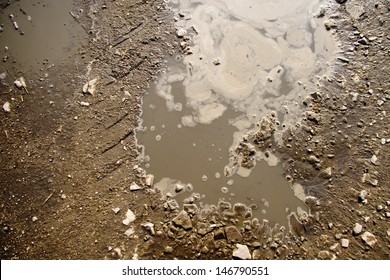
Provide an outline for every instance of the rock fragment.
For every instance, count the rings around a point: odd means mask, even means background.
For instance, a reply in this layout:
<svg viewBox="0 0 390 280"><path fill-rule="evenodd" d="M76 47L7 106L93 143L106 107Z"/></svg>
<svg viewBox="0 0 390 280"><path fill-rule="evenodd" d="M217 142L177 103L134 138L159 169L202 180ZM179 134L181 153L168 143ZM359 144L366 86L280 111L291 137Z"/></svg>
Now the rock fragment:
<svg viewBox="0 0 390 280"><path fill-rule="evenodd" d="M14 81L14 85L19 89L26 88L26 82L24 78L25 77L22 77L18 78L18 79Z"/></svg>
<svg viewBox="0 0 390 280"><path fill-rule="evenodd" d="M362 182L365 183L367 182L368 183L375 187L378 185L378 180L373 177L374 176L368 173L364 173L362 177Z"/></svg>
<svg viewBox="0 0 390 280"><path fill-rule="evenodd" d="M94 92L95 94L98 79L96 78L94 79L93 79L89 81L84 85L82 90L83 94L87 94L94 95Z"/></svg>
<svg viewBox="0 0 390 280"><path fill-rule="evenodd" d="M154 179L154 175L150 174L149 174L145 176L145 185L149 187L152 187L153 185Z"/></svg>
<svg viewBox="0 0 390 280"><path fill-rule="evenodd" d="M192 223L190 218L187 212L183 210L172 220L175 225L177 226L185 229L188 230L192 228Z"/></svg>
<svg viewBox="0 0 390 280"><path fill-rule="evenodd" d="M354 235L358 235L362 232L363 226L361 224L357 223L356 223L353 229L353 233Z"/></svg>
<svg viewBox="0 0 390 280"><path fill-rule="evenodd" d="M177 29L176 33L177 37L181 38L185 36L187 33L187 32L183 27L182 29L181 27Z"/></svg>
<svg viewBox="0 0 390 280"><path fill-rule="evenodd" d="M141 226L146 230L149 232L149 234L154 235L155 235L154 224L150 222L145 222L147 223L142 223Z"/></svg>
<svg viewBox="0 0 390 280"><path fill-rule="evenodd" d="M9 102L5 102L3 105L3 110L8 113L11 112L10 102L9 104Z"/></svg>
<svg viewBox="0 0 390 280"><path fill-rule="evenodd" d="M377 242L377 240L375 236L371 233L367 231L363 233L361 237L364 242L372 248L373 248L373 247Z"/></svg>
<svg viewBox="0 0 390 280"><path fill-rule="evenodd" d="M251 259L251 255L249 250L247 246L246 245L236 244L237 250L236 248L233 252L233 258L244 260L249 260Z"/></svg>
<svg viewBox="0 0 390 280"><path fill-rule="evenodd" d="M121 222L125 225L128 225L136 219L136 217L134 213L129 209L128 209L126 213L126 218Z"/></svg>
<svg viewBox="0 0 390 280"><path fill-rule="evenodd" d="M350 247L349 246L349 239L341 239L341 247L346 248Z"/></svg>
<svg viewBox="0 0 390 280"><path fill-rule="evenodd" d="M240 242L241 242L243 238L241 233L237 227L233 226L229 226L225 229L227 240L233 243Z"/></svg>
<svg viewBox="0 0 390 280"><path fill-rule="evenodd" d="M133 191L141 190L143 188L134 182L130 185L130 190Z"/></svg>

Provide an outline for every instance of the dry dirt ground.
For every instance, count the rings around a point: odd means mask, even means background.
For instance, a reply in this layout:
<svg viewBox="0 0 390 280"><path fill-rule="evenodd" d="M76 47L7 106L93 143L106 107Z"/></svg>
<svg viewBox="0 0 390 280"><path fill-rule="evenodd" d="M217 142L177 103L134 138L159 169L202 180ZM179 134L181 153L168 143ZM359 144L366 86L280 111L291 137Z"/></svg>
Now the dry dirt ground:
<svg viewBox="0 0 390 280"><path fill-rule="evenodd" d="M0 148L1 215L0 256L5 259L232 259L238 243L247 247L253 259L390 259L390 156L389 101L390 5L388 0L374 1L352 0L325 10L326 26L339 42L342 51L337 55L335 70L320 91L302 100L308 107L300 128L291 129L285 137L285 145L279 149L287 175L304 186L311 214L291 221L292 229L286 236L269 233L269 228L252 221L240 226L227 224L218 213L200 214L195 205L187 205L184 211L163 200L153 187L146 186L145 175L137 166L137 153L135 133L140 113L142 94L164 65L163 57L182 52L173 25L173 16L161 0L95 1L78 1L83 11L77 19L88 34L88 41L80 48L77 57L81 61L77 68L71 63L59 69L51 69L49 78L40 79L37 73L11 68L0 84L0 104L11 103L10 112L1 111ZM82 93L83 84L98 77L97 88L93 95ZM46 96L51 79L56 79L59 94ZM26 90L16 88L13 83L20 75L26 79ZM126 225L122 223L129 208L135 215L135 220ZM130 191L132 183L138 184L142 189ZM134 229L128 236L124 234L128 229Z"/></svg>

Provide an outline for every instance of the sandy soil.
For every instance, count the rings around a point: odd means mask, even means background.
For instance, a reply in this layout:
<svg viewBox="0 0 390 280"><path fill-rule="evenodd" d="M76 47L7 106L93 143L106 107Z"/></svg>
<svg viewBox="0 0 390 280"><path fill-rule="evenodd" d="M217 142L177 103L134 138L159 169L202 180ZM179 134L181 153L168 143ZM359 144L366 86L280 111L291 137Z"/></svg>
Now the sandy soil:
<svg viewBox="0 0 390 280"><path fill-rule="evenodd" d="M278 149L284 160L286 175L303 185L308 197L306 201L311 210L310 215L291 221L292 231L286 236L274 235L270 238L267 227L260 227L254 223L248 223L241 227L227 224L219 214L199 215L196 207L187 205L184 211L163 200L152 186L147 186L145 175L138 167L135 131L140 113L142 94L164 65L162 57L181 52L170 12L161 1L96 1L91 6L89 0L77 3L83 11L78 20L88 34L89 41L80 49L78 54L82 67L77 68L73 65L52 70L50 77L58 77L62 94L47 97L45 85L51 83L49 79L40 80L37 73L8 68L8 74L1 82L0 105L11 101L10 112L1 111L0 138L1 225L0 250L2 259L218 259L233 259L237 243L247 246L253 259L389 259L390 255L390 178L388 171L390 166L389 89L389 40L390 4L388 0L374 1L352 0L324 11L328 28L339 42L342 52L337 55L335 74L322 86L322 90L302 100L307 106L307 113L301 127L292 129L285 137L285 145ZM85 83L98 78L94 95L81 92ZM16 88L13 83L21 75L27 80L26 90ZM136 219L127 225L123 224L128 208L134 213ZM140 190L129 189L134 182ZM131 228L134 232L128 236L124 233Z"/></svg>

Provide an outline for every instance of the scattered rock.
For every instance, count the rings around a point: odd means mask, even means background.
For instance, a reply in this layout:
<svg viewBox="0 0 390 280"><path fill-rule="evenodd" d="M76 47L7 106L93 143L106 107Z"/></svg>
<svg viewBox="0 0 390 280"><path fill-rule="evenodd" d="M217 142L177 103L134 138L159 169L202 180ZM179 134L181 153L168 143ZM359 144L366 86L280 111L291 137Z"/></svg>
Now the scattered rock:
<svg viewBox="0 0 390 280"><path fill-rule="evenodd" d="M184 37L187 33L187 32L183 27L182 29L181 27L177 29L176 34L179 38L180 38Z"/></svg>
<svg viewBox="0 0 390 280"><path fill-rule="evenodd" d="M354 235L358 235L362 232L363 226L361 224L357 223L356 223L353 229L353 233Z"/></svg>
<svg viewBox="0 0 390 280"><path fill-rule="evenodd" d="M95 94L98 79L96 78L94 79L93 79L89 81L84 85L82 90L83 94L87 94L94 95L94 92Z"/></svg>
<svg viewBox="0 0 390 280"><path fill-rule="evenodd" d="M133 191L137 191L142 189L143 188L134 182L130 185L130 190Z"/></svg>
<svg viewBox="0 0 390 280"><path fill-rule="evenodd" d="M364 202L362 201L366 200L367 196L368 196L368 192L366 190L362 190L359 195L359 202Z"/></svg>
<svg viewBox="0 0 390 280"><path fill-rule="evenodd" d="M368 173L364 173L362 177L362 182L365 183L367 182L368 183L375 187L378 185L378 180L373 177L374 176Z"/></svg>
<svg viewBox="0 0 390 280"><path fill-rule="evenodd" d="M155 235L154 224L149 222L145 222L147 223L142 223L141 226L148 231L151 235Z"/></svg>
<svg viewBox="0 0 390 280"><path fill-rule="evenodd" d="M372 164L377 165L378 165L378 159L376 155L374 154L371 158L370 160Z"/></svg>
<svg viewBox="0 0 390 280"><path fill-rule="evenodd" d="M122 257L121 249L119 248L114 248L113 250L119 259L120 258Z"/></svg>
<svg viewBox="0 0 390 280"><path fill-rule="evenodd" d="M181 184L180 183L176 184L175 191L177 193L181 192L184 188L185 187Z"/></svg>
<svg viewBox="0 0 390 280"><path fill-rule="evenodd" d="M184 203L183 208L189 215L195 215L198 211L199 209L197 205L195 204L185 204Z"/></svg>
<svg viewBox="0 0 390 280"><path fill-rule="evenodd" d="M233 243L240 242L241 242L243 238L241 233L237 227L233 226L227 226L225 230L226 236L228 241Z"/></svg>
<svg viewBox="0 0 390 280"><path fill-rule="evenodd" d="M154 175L150 174L149 174L145 176L145 185L149 187L152 187L153 185L154 179Z"/></svg>
<svg viewBox="0 0 390 280"><path fill-rule="evenodd" d="M226 237L225 232L223 228L220 228L214 231L214 238L215 240L226 239Z"/></svg>
<svg viewBox="0 0 390 280"><path fill-rule="evenodd" d="M336 256L328 251L320 251L318 255L318 258L322 260L333 260L337 257Z"/></svg>
<svg viewBox="0 0 390 280"><path fill-rule="evenodd" d="M325 169L321 172L320 176L321 174L321 178L322 177L326 179L330 179L332 176L332 169L333 168L329 167Z"/></svg>
<svg viewBox="0 0 390 280"><path fill-rule="evenodd" d="M173 252L174 251L173 247L169 246L166 246L164 249L164 253L169 254Z"/></svg>
<svg viewBox="0 0 390 280"><path fill-rule="evenodd" d="M349 239L341 239L341 247L346 248L350 247L349 246Z"/></svg>
<svg viewBox="0 0 390 280"><path fill-rule="evenodd" d="M373 248L373 247L377 242L377 240L375 236L371 233L366 231L366 232L363 233L361 237L364 242L372 248Z"/></svg>
<svg viewBox="0 0 390 280"><path fill-rule="evenodd" d="M337 28L337 24L335 22L331 21L327 21L323 23L325 24L324 25L326 29L326 30L330 31L329 30Z"/></svg>
<svg viewBox="0 0 390 280"><path fill-rule="evenodd" d="M121 210L119 209L121 208L117 207L112 209L115 214L116 214Z"/></svg>
<svg viewBox="0 0 390 280"><path fill-rule="evenodd" d="M236 248L233 252L233 258L244 260L249 260L251 259L251 255L249 250L247 246L246 245L236 244L237 250Z"/></svg>
<svg viewBox="0 0 390 280"><path fill-rule="evenodd" d="M78 103L80 104L80 105L84 107L88 107L91 105L89 104L91 103L82 101Z"/></svg>
<svg viewBox="0 0 390 280"><path fill-rule="evenodd" d="M19 89L26 88L26 82L24 78L25 77L22 77L18 78L18 79L14 81L14 85Z"/></svg>
<svg viewBox="0 0 390 280"><path fill-rule="evenodd" d="M33 222L35 222L39 219L35 216L33 216L32 219Z"/></svg>
<svg viewBox="0 0 390 280"><path fill-rule="evenodd" d="M136 219L136 217L134 213L129 209L128 209L126 214L126 218L121 222L125 225L128 225Z"/></svg>
<svg viewBox="0 0 390 280"><path fill-rule="evenodd" d="M187 212L183 210L172 220L175 225L177 226L185 229L188 230L192 228L192 223L190 218Z"/></svg>
<svg viewBox="0 0 390 280"><path fill-rule="evenodd" d="M10 104L9 102L5 102L3 106L3 110L8 113L11 111Z"/></svg>

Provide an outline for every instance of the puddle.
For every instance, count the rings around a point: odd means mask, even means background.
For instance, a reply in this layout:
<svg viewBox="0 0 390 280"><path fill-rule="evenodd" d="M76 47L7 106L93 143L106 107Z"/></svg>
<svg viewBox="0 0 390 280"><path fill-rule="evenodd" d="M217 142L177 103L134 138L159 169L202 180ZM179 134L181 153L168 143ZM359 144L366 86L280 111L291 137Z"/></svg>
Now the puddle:
<svg viewBox="0 0 390 280"><path fill-rule="evenodd" d="M287 225L287 214L308 208L296 197L290 184L286 179L276 155L269 149L265 152L257 147L258 143L274 137L276 143L280 143L283 131L299 122L304 111L302 101L305 96L316 90L319 82L328 73L335 49L334 43L325 29L321 20L314 17L322 1L303 0L293 1L267 1L263 0L249 1L189 1L169 1L177 16L178 35L183 38L182 45L191 54L170 60L166 71L144 97L141 129L137 134L138 143L144 147L142 158L147 172L154 175L157 187L166 195L175 197L180 202L193 202L194 198L205 208L217 205L228 208L237 203L246 204L243 216L269 220L271 224Z"/></svg>
<svg viewBox="0 0 390 280"><path fill-rule="evenodd" d="M3 0L0 9L0 22L1 26L0 39L0 52L2 55L1 59L9 65L18 65L23 67L23 69L39 70L43 64L57 65L70 58L76 53L81 40L86 38L87 34L80 24L78 24L73 16L77 17L79 13L85 13L85 11L77 10L73 3L73 0L40 0L38 1L25 0L11 1L7 7Z"/></svg>

